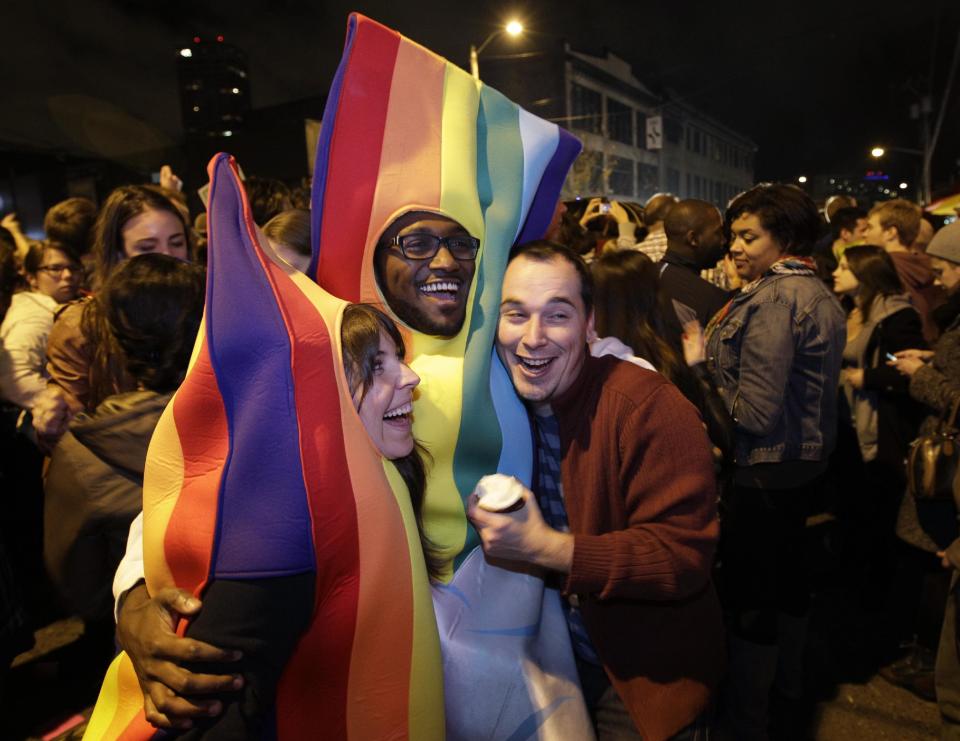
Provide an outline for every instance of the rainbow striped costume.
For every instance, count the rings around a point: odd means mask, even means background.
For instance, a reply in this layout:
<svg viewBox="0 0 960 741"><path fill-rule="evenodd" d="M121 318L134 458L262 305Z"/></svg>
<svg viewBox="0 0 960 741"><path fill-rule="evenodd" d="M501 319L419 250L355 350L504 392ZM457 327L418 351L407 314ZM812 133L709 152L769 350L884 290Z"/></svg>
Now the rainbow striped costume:
<svg viewBox="0 0 960 741"><path fill-rule="evenodd" d="M273 261L259 243L232 161L220 154L211 164L210 263L204 320L189 374L162 418L150 448L144 491L146 576L150 592L176 584L207 600L211 583L313 573L313 612L276 686L276 706L264 735L284 739L433 739L448 738L563 738L558 728L579 729L585 723L558 599L539 580L486 567L464 514L464 501L482 475L499 470L531 483L533 453L527 416L492 350L503 274L511 244L542 236L550 220L564 177L581 145L556 126L537 118L436 55L365 17L351 15L343 59L333 82L318 146L313 197L314 258L308 272L320 286ZM436 338L403 327L411 363L422 379L413 429L434 457L424 510L424 529L450 560L449 584L435 588L440 640L407 490L391 464L380 461L353 409L342 370L338 326L344 300L371 302L388 311L373 277L373 254L380 234L397 216L412 210L444 214L482 240L464 328L453 338ZM123 654L110 667L87 738L152 738L155 731L143 718L139 688L129 661ZM490 677L506 693L486 708L469 689L484 674L483 655L495 656L511 679L500 682L492 664ZM558 658L552 658L551 636L562 637ZM446 724L440 666L447 678Z"/></svg>

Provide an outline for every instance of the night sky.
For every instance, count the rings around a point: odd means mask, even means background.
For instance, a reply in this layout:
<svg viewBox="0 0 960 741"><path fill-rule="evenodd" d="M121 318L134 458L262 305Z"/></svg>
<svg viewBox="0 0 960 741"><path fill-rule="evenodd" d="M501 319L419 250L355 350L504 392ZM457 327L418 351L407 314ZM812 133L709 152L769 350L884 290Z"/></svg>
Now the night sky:
<svg viewBox="0 0 960 741"><path fill-rule="evenodd" d="M221 33L248 53L254 107L325 93L340 56L347 13L357 9L465 66L470 42L479 44L497 24L515 15L530 29L524 40L490 44L488 54L515 53L568 39L575 48L601 55L606 47L634 64L635 74L655 88L669 88L696 106L758 143L757 179L792 179L798 175L858 171L871 165L866 153L873 143L919 148L918 124L909 119L909 105L933 86L935 106L940 101L960 28L960 3L935 0L916 3L743 0L736 3L568 1L520 0L516 2L306 2L299 0L206 1L105 0L16 2L5 6L5 89L0 114L0 144L94 152L120 157L128 150L162 147L180 137L175 51L196 35ZM956 81L935 162L935 182L956 179L960 154L960 79ZM901 156L890 168L910 173L915 160ZM103 123L125 121L118 130Z"/></svg>

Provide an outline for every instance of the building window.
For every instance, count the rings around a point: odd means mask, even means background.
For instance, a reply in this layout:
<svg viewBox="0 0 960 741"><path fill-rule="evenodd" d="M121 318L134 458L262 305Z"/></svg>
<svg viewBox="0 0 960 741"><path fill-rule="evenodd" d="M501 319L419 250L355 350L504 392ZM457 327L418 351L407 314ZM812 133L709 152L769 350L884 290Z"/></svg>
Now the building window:
<svg viewBox="0 0 960 741"><path fill-rule="evenodd" d="M677 169L667 167L667 179L666 183L668 192L676 194L680 189L680 174Z"/></svg>
<svg viewBox="0 0 960 741"><path fill-rule="evenodd" d="M571 123L575 128L592 133L601 134L602 98L600 93L577 84L573 83L571 87L571 107L572 119Z"/></svg>
<svg viewBox="0 0 960 741"><path fill-rule="evenodd" d="M683 140L683 127L681 123L674 119L670 118L664 118L664 132L667 142L674 144L681 144Z"/></svg>
<svg viewBox="0 0 960 741"><path fill-rule="evenodd" d="M607 108L607 134L610 139L632 146L634 142L633 131L633 120L632 109L626 105L614 99L606 98Z"/></svg>
<svg viewBox="0 0 960 741"><path fill-rule="evenodd" d="M645 201L655 194L659 189L659 171L657 166L641 162L637 164L637 195L641 201Z"/></svg>
<svg viewBox="0 0 960 741"><path fill-rule="evenodd" d="M647 118L646 114L640 111L635 111L636 121L636 146L642 149L646 149L646 126Z"/></svg>
<svg viewBox="0 0 960 741"><path fill-rule="evenodd" d="M614 194L620 196L626 196L632 198L634 195L634 166L632 160L623 158L611 157L610 162L611 168L609 178L610 191Z"/></svg>

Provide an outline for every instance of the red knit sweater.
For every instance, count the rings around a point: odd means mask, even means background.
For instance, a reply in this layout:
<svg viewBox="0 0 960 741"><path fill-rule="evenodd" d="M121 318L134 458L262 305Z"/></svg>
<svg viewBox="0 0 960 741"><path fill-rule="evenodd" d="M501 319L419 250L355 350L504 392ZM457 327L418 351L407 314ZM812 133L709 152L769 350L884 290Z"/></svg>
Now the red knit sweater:
<svg viewBox="0 0 960 741"><path fill-rule="evenodd" d="M644 739L651 741L669 738L691 722L706 708L723 669L723 633L719 606L710 576L718 530L715 478L708 438L695 408L662 375L607 356L588 359L573 386L551 405L560 427L562 483L570 528L575 537L572 568L565 585L565 592L579 594L584 621L595 649Z"/></svg>

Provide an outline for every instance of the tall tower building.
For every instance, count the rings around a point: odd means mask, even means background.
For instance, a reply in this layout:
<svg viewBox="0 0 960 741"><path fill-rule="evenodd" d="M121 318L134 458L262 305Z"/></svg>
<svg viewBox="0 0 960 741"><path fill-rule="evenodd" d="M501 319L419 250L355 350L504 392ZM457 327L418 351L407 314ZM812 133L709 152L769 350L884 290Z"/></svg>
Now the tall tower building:
<svg viewBox="0 0 960 741"><path fill-rule="evenodd" d="M195 36L191 44L178 50L178 75L181 105L182 125L187 138L229 137L242 128L245 116L252 106L246 54L239 48L226 42L221 34L207 37Z"/></svg>

